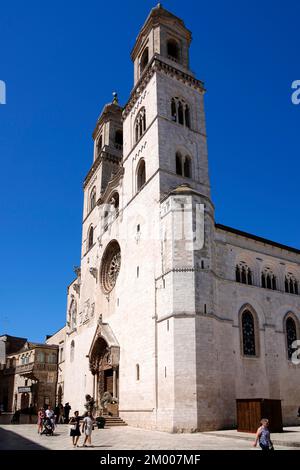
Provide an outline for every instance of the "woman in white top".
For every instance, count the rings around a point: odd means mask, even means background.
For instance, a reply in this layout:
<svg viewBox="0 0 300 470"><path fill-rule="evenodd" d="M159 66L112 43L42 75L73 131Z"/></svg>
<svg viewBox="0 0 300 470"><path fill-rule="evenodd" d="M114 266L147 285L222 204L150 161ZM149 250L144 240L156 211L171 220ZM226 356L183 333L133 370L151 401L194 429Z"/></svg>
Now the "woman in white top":
<svg viewBox="0 0 300 470"><path fill-rule="evenodd" d="M82 432L83 432L85 436L83 446L85 447L89 447L85 444L88 442L90 447L92 447L91 440L91 436L93 428L93 420L92 415L90 411L88 411L86 416L83 421L82 428Z"/></svg>

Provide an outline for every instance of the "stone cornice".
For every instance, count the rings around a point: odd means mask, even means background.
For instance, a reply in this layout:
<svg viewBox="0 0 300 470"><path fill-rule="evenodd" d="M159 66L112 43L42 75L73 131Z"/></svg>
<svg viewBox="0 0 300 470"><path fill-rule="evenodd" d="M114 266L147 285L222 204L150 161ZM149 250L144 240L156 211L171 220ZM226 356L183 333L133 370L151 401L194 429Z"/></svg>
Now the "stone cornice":
<svg viewBox="0 0 300 470"><path fill-rule="evenodd" d="M159 58L157 54L153 56L153 57L147 66L143 74L138 82L132 91L129 99L127 103L124 107L123 114L123 120L128 115L138 99L139 99L141 93L145 88L153 76L155 72L159 72L161 71L167 74L172 76L196 89L198 89L201 93L205 92L204 83L201 81L196 79L192 76L180 70L174 66L168 64Z"/></svg>
<svg viewBox="0 0 300 470"><path fill-rule="evenodd" d="M85 190L87 185L90 181L93 176L100 165L101 162L105 160L117 164L115 165L120 165L121 159L121 158L108 152L101 152L101 154L97 157L89 171L84 180L83 186Z"/></svg>

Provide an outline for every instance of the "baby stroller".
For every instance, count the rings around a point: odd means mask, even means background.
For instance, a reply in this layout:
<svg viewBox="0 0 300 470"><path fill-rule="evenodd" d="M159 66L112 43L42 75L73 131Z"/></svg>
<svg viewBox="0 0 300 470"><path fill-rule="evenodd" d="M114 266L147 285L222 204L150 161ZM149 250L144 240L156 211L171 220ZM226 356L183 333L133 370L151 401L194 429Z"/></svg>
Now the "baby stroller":
<svg viewBox="0 0 300 470"><path fill-rule="evenodd" d="M53 421L52 423L51 419L46 417L43 421L43 429L41 433L41 435L48 435L53 436L54 426Z"/></svg>

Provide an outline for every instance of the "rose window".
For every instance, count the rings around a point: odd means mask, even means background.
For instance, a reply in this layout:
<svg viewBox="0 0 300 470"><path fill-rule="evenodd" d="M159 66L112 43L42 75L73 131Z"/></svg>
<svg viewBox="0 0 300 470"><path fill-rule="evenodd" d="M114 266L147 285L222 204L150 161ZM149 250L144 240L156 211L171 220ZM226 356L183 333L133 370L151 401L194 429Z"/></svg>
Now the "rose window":
<svg viewBox="0 0 300 470"><path fill-rule="evenodd" d="M109 293L114 287L116 283L117 278L119 274L121 265L121 257L120 246L116 241L112 241L107 247L103 256L100 274L102 287L105 293Z"/></svg>

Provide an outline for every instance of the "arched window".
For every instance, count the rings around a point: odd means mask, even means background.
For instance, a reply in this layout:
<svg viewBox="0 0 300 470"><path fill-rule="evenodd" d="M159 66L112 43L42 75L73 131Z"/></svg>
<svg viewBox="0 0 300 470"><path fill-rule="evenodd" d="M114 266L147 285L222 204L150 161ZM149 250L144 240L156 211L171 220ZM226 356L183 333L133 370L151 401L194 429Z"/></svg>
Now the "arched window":
<svg viewBox="0 0 300 470"><path fill-rule="evenodd" d="M90 211L93 210L96 205L96 187L94 186L91 191L90 196Z"/></svg>
<svg viewBox="0 0 300 470"><path fill-rule="evenodd" d="M101 134L98 139L97 146L97 150L98 156L100 155L103 145L103 139L102 134Z"/></svg>
<svg viewBox="0 0 300 470"><path fill-rule="evenodd" d="M139 191L144 185L146 181L146 170L145 161L142 159L141 159L138 166L137 173L137 191Z"/></svg>
<svg viewBox="0 0 300 470"><path fill-rule="evenodd" d="M298 295L299 294L298 283L298 282L294 275L290 273L288 273L285 277L285 292Z"/></svg>
<svg viewBox="0 0 300 470"><path fill-rule="evenodd" d="M251 269L247 266L245 262L244 263L243 261L236 265L236 281L245 284L252 285L253 281L252 280L252 273Z"/></svg>
<svg viewBox="0 0 300 470"><path fill-rule="evenodd" d="M74 361L75 347L75 343L73 339L70 346L70 362L73 362Z"/></svg>
<svg viewBox="0 0 300 470"><path fill-rule="evenodd" d="M286 331L287 351L289 361L292 357L292 355L295 350L295 348L293 348L293 342L297 340L297 331L296 324L293 318L289 317L288 317L286 321L285 327Z"/></svg>
<svg viewBox="0 0 300 470"><path fill-rule="evenodd" d="M189 128L191 127L190 110L188 104L182 99L177 97L173 97L171 100L171 117L172 121L176 122Z"/></svg>
<svg viewBox="0 0 300 470"><path fill-rule="evenodd" d="M176 154L176 172L177 174L182 176L182 157L180 153L178 151Z"/></svg>
<svg viewBox="0 0 300 470"><path fill-rule="evenodd" d="M176 122L177 120L177 110L175 100L176 99L172 98L171 103L171 112L172 120Z"/></svg>
<svg viewBox="0 0 300 470"><path fill-rule="evenodd" d="M179 62L179 47L177 41L173 40L175 39L169 39L167 43L167 52L168 58L177 62L178 60Z"/></svg>
<svg viewBox="0 0 300 470"><path fill-rule="evenodd" d="M277 282L276 277L273 273L270 268L265 268L261 276L261 287L273 290L276 290L277 288Z"/></svg>
<svg viewBox="0 0 300 470"><path fill-rule="evenodd" d="M140 74L142 74L148 63L149 59L149 55L148 46L143 52L140 61Z"/></svg>
<svg viewBox="0 0 300 470"><path fill-rule="evenodd" d="M191 176L191 160L189 156L185 156L184 165L184 176L190 178Z"/></svg>
<svg viewBox="0 0 300 470"><path fill-rule="evenodd" d="M255 327L254 318L252 314L249 310L245 310L242 314L242 320L241 318L242 326L242 336L243 350L243 354L246 356L254 356L256 355L255 332Z"/></svg>
<svg viewBox="0 0 300 470"><path fill-rule="evenodd" d="M181 101L179 101L178 104L178 120L179 124L184 124L184 115L183 106Z"/></svg>
<svg viewBox="0 0 300 470"><path fill-rule="evenodd" d="M115 148L118 148L116 149L121 150L123 146L123 131L121 130L117 130L115 133Z"/></svg>
<svg viewBox="0 0 300 470"><path fill-rule="evenodd" d="M93 226L91 226L88 233L88 250L91 249L94 243L94 230Z"/></svg>
<svg viewBox="0 0 300 470"><path fill-rule="evenodd" d="M190 113L189 108L186 104L185 109L185 123L186 127L190 128Z"/></svg>
<svg viewBox="0 0 300 470"><path fill-rule="evenodd" d="M140 368L139 364L136 364L136 380L139 381L140 379Z"/></svg>
<svg viewBox="0 0 300 470"><path fill-rule="evenodd" d="M135 131L135 142L137 142L142 136L145 133L146 129L146 113L145 108L142 108L139 112L136 118L135 123L135 127L134 125Z"/></svg>
<svg viewBox="0 0 300 470"><path fill-rule="evenodd" d="M187 155L183 158L180 152L176 152L176 174L182 176L190 178L192 177L191 164L191 157Z"/></svg>

